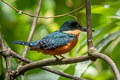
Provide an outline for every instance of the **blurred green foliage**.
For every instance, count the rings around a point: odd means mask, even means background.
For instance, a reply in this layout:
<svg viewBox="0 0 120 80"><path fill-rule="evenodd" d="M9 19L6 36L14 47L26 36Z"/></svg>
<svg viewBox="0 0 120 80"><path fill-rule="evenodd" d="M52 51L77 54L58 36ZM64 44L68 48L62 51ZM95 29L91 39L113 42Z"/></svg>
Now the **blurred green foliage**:
<svg viewBox="0 0 120 80"><path fill-rule="evenodd" d="M120 10L119 3L120 5L120 0L91 0L92 20L92 26L95 31L93 34L94 44L99 51L111 57L115 62L120 72L120 63L119 65L120 59ZM8 47L9 47L15 51L20 55L21 55L24 49L24 46L12 44L13 43L10 42L19 40L20 41L26 41L28 37L30 30L33 18L29 17L30 16L22 15L17 13L9 7L0 1L0 28L2 32L3 37L6 42ZM77 70L79 70L83 68L86 70L82 71L82 75L79 71L77 75L77 76L85 78L91 80L113 80L114 76L112 71L108 66L106 63L101 60L97 60L95 63L87 62L82 66L83 64L79 63L77 64L65 65L56 66L52 66L52 68L74 75L75 74ZM53 16L61 14L66 13L81 6L85 4L85 0L42 0L42 5L40 15L43 16ZM32 41L38 40L40 39L51 32L52 32L59 29L59 27L67 20L72 19L74 18L67 16L62 17L46 19L42 19L40 18L37 25L34 36ZM25 75L25 80L69 80L71 79L64 78L46 71L39 69L35 69L28 71ZM8 2L13 5L17 8L24 11L34 14L37 7L37 0L5 0ZM86 53L87 51L86 37L86 33L82 32L81 32L77 46L68 54L63 55L69 57L73 57L80 56ZM27 55L27 59L28 58L32 60L35 61L48 58L53 58L53 57L29 50ZM72 14L72 15L76 16L81 25L86 26L86 17L85 8L84 8L80 11L78 11ZM11 59L12 63L13 70L17 67L18 61L15 59ZM1 72L0 72L0 78L1 76ZM4 69L2 68L0 68L0 69ZM17 79L20 80L20 78ZM4 61L3 62L5 65ZM79 68L78 65L78 64L79 64Z"/></svg>

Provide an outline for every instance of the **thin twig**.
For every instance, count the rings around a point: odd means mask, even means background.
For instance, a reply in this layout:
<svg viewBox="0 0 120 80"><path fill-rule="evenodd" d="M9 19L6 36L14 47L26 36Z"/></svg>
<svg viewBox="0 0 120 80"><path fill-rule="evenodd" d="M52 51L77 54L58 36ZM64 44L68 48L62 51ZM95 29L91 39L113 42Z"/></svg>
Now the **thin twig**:
<svg viewBox="0 0 120 80"><path fill-rule="evenodd" d="M9 54L11 56L15 58L21 60L19 61L28 62L26 63L30 62L28 63L32 62L32 61L21 56L20 56L15 52L11 50Z"/></svg>
<svg viewBox="0 0 120 80"><path fill-rule="evenodd" d="M41 0L39 0L38 5L37 12L36 10L36 15L33 20L32 27L28 38L27 42L30 42L32 39L36 26L38 21L38 17L36 16L39 16L40 12L41 4ZM28 51L29 47L27 46L25 46L25 49L22 55L24 57L25 57ZM24 62L21 62L18 67L19 68L23 63Z"/></svg>
<svg viewBox="0 0 120 80"><path fill-rule="evenodd" d="M44 70L44 69L55 74L57 74L64 77L75 80L84 80L77 77L75 77L69 74L55 70L44 66L45 67L39 67Z"/></svg>
<svg viewBox="0 0 120 80"><path fill-rule="evenodd" d="M84 5L71 11L66 13L54 16L45 16L47 17L43 16L36 16L35 14L35 16L29 13L25 12L21 10L19 10L10 4L3 0L0 0L14 10L20 14L24 14L31 17L44 18L44 19L55 18L66 16L70 16L68 15L71 14L77 11L81 10L86 6Z"/></svg>
<svg viewBox="0 0 120 80"><path fill-rule="evenodd" d="M37 12L36 10L36 15L33 20L32 27L28 38L27 42L30 42L32 39L36 26L38 21L38 17L36 16L39 16L40 13L41 3L42 0L39 0L38 5ZM25 57L28 50L28 46L26 46L25 49L25 51L24 51L22 56Z"/></svg>

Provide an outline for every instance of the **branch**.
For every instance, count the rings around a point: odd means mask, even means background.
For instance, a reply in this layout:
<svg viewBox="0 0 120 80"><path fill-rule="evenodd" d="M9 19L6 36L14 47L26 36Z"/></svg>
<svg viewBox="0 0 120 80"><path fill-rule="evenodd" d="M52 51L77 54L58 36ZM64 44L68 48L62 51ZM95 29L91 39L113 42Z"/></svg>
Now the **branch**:
<svg viewBox="0 0 120 80"><path fill-rule="evenodd" d="M46 66L42 67L39 67L42 69L55 74L60 75L67 78L78 80L83 80L77 77L71 76L73 75L66 74L66 73L54 70L48 67L44 67ZM18 54L11 50L10 53L11 56L20 60L27 63L32 63L32 61L24 58L18 55ZM13 73L12 75L13 77L15 73Z"/></svg>
<svg viewBox="0 0 120 80"><path fill-rule="evenodd" d="M16 74L12 74L16 76L17 76L29 70L40 67L45 66L56 65L69 64L75 63L83 61L90 60L91 59L88 55L84 55L79 57L73 58L66 58L60 61L55 60L57 59L44 60L33 62L25 65L19 68L15 73Z"/></svg>
<svg viewBox="0 0 120 80"><path fill-rule="evenodd" d="M16 74L12 74L16 76L14 77L16 77L22 73L23 73L34 68L42 67L40 68L43 69L45 68L40 66L44 66L56 65L63 64L70 64L79 62L89 60L92 58L87 55L84 55L84 56L73 58L66 58L61 61L57 61L54 59L49 60L45 60L33 62L29 64L26 64L25 66L18 68L20 69L16 72L14 73ZM91 48L89 52L93 54L92 55L96 58L99 58L103 60L108 63L111 67L114 73L114 75L115 75L117 80L119 80L119 76L120 78L119 73L119 72L115 64L112 60L113 59L111 59L107 56L101 53L98 53L94 47L94 51L93 48L91 51ZM62 72L55 71L50 69L49 71L51 72L54 71L53 73L59 72L57 74L61 75L60 73ZM65 75L64 72L62 75ZM45 70L47 69L46 67Z"/></svg>
<svg viewBox="0 0 120 80"><path fill-rule="evenodd" d="M110 58L106 55L98 52L96 49L97 48L91 48L89 51L89 52L91 55L92 56L96 58L99 58L103 60L107 63L108 63L114 73L116 80L120 80L120 75L119 71L116 66L114 62L113 62L111 58Z"/></svg>
<svg viewBox="0 0 120 80"><path fill-rule="evenodd" d="M83 80L85 79L81 79L77 77L75 77L69 74L63 72L57 71L53 69L51 69L47 67L43 66L45 67L39 67L44 70L44 69L55 74L57 74L64 77L75 80Z"/></svg>
<svg viewBox="0 0 120 80"><path fill-rule="evenodd" d="M11 70L12 72L11 68L12 70L11 65L10 56L6 56L5 58L6 62L6 79L4 80L11 80Z"/></svg>
<svg viewBox="0 0 120 80"><path fill-rule="evenodd" d="M96 49L95 47L94 49L92 37L92 33L91 20L91 11L90 0L86 0L86 14L87 18L86 16L87 28L87 35L88 49L88 53L90 57L91 55L91 58L99 58L103 60L109 64L109 65L112 69L114 73L116 80L120 80L120 74L115 64L112 60L112 59L107 56L104 54L98 53L98 51Z"/></svg>
<svg viewBox="0 0 120 80"><path fill-rule="evenodd" d="M43 16L39 16L33 15L29 13L25 12L21 10L19 10L10 4L3 0L1 0L1 1L14 10L20 14L23 14L31 17L44 18L44 19L55 18L66 16L70 16L69 14L71 14L77 11L81 10L86 6L84 5L71 11L66 13L54 16L45 16L47 17ZM73 16L71 16L71 17L72 17Z"/></svg>
<svg viewBox="0 0 120 80"><path fill-rule="evenodd" d="M94 55L94 57L103 59L103 60L109 64L109 66L110 64L113 71L114 71L115 75L119 76L119 73L116 67L116 66L112 60L107 56L101 53L98 53L95 48L93 49L91 51L91 48L89 52L92 53L92 55ZM77 79L77 78L71 75L58 71L52 69L44 66L45 67L40 67L41 69L54 73L62 76L65 77L72 79ZM21 60L27 63L31 63L32 61L29 60L22 57L15 53L16 52L11 51L10 54L10 55L14 57L19 59L20 60ZM82 56L80 57L82 61L83 58L83 61L85 60L87 59L84 59L88 57L88 61L90 57L89 57L86 55L83 57ZM15 73L13 74L11 74L15 76L17 74ZM16 57L16 56L17 56L18 57ZM86 56L86 57L85 58L85 56ZM61 63L60 62L60 64L61 64ZM79 80L79 79L78 78L78 80ZM118 80L118 79L117 78L117 80ZM94 54L93 54L93 53L94 53Z"/></svg>
<svg viewBox="0 0 120 80"><path fill-rule="evenodd" d="M4 56L6 61L6 80L11 80L11 75L10 77L11 69L11 63L9 53L8 51L6 52L7 49L3 41L2 36L0 31L0 46L2 54L6 55Z"/></svg>
<svg viewBox="0 0 120 80"><path fill-rule="evenodd" d="M92 46L93 47L92 32L91 23L91 13L90 0L86 0L86 16L87 28L87 36L88 48L89 50ZM88 51L88 53L89 53L89 52Z"/></svg>
<svg viewBox="0 0 120 80"><path fill-rule="evenodd" d="M109 65L111 68L114 74L116 80L120 80L120 74L118 69L116 65L112 60L112 59L107 56L107 55L100 53L99 54L95 54L94 57L99 58L100 58L106 62L108 65L109 63Z"/></svg>
<svg viewBox="0 0 120 80"><path fill-rule="evenodd" d="M83 80L77 77L71 76L73 75L66 74L66 73L54 70L48 67L43 66L45 67L40 67L40 68L49 72L51 72L62 76L68 78L76 80ZM24 62L28 63L32 63L33 62L20 56L13 51L11 49L10 53L11 57L12 55L13 57L18 59ZM11 75L14 76L14 75L16 72ZM86 55L85 59L87 57Z"/></svg>
<svg viewBox="0 0 120 80"><path fill-rule="evenodd" d="M60 75L64 77L76 80L83 80L77 77L71 76L73 75L66 74L66 73L54 70L48 67L44 67L46 66L42 67L44 66L40 67L42 69L55 74ZM32 63L33 62L20 56L13 51L11 51L10 54L12 56L15 58L16 58L24 62L28 63ZM15 71L12 75L13 78L16 74L16 73Z"/></svg>

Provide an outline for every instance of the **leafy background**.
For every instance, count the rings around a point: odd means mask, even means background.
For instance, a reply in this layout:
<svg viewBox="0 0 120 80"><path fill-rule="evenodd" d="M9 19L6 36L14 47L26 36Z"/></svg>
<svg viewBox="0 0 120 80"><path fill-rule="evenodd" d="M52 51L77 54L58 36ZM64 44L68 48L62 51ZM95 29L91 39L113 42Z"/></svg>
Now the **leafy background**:
<svg viewBox="0 0 120 80"><path fill-rule="evenodd" d="M93 34L94 44L97 49L101 52L109 56L113 59L117 66L120 71L120 8L119 3L120 5L120 0L91 0L92 20L92 26L95 31ZM11 48L15 51L20 55L21 55L24 50L24 46L12 44L11 42L17 40L22 41L26 41L28 37L30 30L33 18L28 16L19 14L0 1L0 31L2 31L2 34L7 46ZM87 61L74 64L67 65L51 66L51 68L71 74L75 76L81 77L85 78L89 80L114 80L114 76L112 71L108 65L103 61L98 59L96 62ZM77 8L80 7L85 4L85 0L42 0L42 6L40 14L42 16L53 16L65 13L72 10ZM34 36L32 41L38 40L40 39L51 32L58 30L61 25L67 20L73 19L74 18L68 16L64 16L64 17L45 19L40 18L37 25ZM40 69L34 69L25 73L24 80L71 80ZM37 1L39 0L5 0L8 2L13 5L17 8L24 11L34 14L37 7ZM86 39L86 33L81 31L80 35L78 45L68 54L63 55L66 57L73 57L80 56L84 54L86 54L87 50ZM53 58L53 57L32 51L28 51L27 58L28 58L34 61ZM78 11L72 14L72 15L76 16L81 25L86 26L86 19L85 8L84 8L80 11ZM1 63L1 57L0 59L0 79L4 78L5 68L5 63L4 58ZM12 63L12 68L14 69L16 68L18 63L20 62L15 59L11 59ZM19 76L17 80L21 80L21 76L20 78Z"/></svg>

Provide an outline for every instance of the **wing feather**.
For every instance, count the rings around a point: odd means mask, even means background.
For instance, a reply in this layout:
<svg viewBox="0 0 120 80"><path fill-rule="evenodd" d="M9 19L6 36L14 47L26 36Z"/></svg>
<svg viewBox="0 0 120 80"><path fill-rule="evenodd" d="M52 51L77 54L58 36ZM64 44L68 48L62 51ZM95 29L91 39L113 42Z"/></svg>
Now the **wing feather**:
<svg viewBox="0 0 120 80"><path fill-rule="evenodd" d="M51 49L52 49L66 45L67 43L73 40L74 36L73 34L68 34L61 32L57 31L55 32L54 32L45 37L40 40L39 44L41 49L46 49L44 50Z"/></svg>

